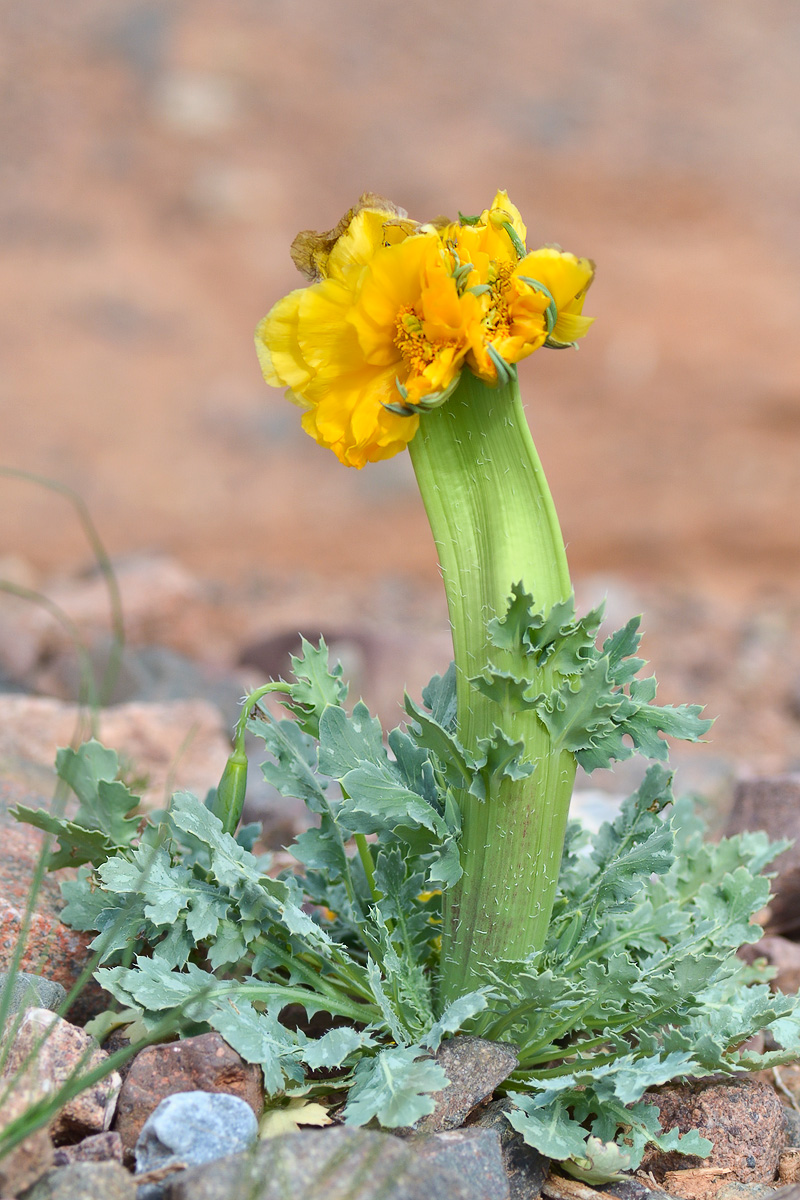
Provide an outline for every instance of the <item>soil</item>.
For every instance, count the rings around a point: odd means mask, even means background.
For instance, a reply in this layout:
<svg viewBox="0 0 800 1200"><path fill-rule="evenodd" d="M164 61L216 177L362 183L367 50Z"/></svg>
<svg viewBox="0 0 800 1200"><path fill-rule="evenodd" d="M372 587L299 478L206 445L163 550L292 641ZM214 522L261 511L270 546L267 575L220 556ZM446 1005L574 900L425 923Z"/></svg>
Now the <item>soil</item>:
<svg viewBox="0 0 800 1200"><path fill-rule="evenodd" d="M265 629L284 626L296 609L378 622L413 610L445 625L434 553L407 457L350 472L301 433L295 409L262 384L251 342L252 327L276 299L298 283L287 249L298 228L329 228L363 189L383 192L419 216L478 210L504 185L528 218L532 242L557 242L596 259L599 272L587 308L598 320L578 355L534 355L521 372L531 423L558 504L575 576L593 587L630 588L661 603L663 646L684 676L733 655L748 661L743 631L758 613L757 643L790 645L800 606L798 260L796 127L800 26L793 0L622 3L503 0L493 7L466 0L388 6L324 0L116 0L8 0L0 54L4 104L0 124L0 230L2 459L7 465L55 477L84 496L113 555L164 550L241 605L259 605ZM45 576L86 563L87 549L69 506L25 482L0 479L0 551L21 554ZM786 707L800 674L794 651L777 649L781 681L742 685L757 729L738 716L723 745L784 768L800 761L799 725ZM231 611L222 604L205 642L232 646ZM723 705L731 692L724 671L718 688Z"/></svg>

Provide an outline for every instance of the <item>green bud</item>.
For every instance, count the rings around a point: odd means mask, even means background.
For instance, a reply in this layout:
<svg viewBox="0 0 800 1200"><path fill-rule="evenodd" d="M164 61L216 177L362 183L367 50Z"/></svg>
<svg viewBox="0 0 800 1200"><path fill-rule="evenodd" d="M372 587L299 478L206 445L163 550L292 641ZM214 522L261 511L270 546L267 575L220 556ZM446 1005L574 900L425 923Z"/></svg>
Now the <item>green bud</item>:
<svg viewBox="0 0 800 1200"><path fill-rule="evenodd" d="M228 759L217 789L211 810L222 822L224 832L233 834L238 826L240 820L246 794L248 763L246 753L239 749L235 749Z"/></svg>

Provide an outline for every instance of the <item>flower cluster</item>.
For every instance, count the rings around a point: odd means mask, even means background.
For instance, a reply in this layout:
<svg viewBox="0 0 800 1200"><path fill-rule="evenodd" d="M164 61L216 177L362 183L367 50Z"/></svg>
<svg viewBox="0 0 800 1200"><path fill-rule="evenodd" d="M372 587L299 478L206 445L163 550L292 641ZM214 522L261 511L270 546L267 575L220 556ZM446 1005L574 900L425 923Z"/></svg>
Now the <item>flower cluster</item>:
<svg viewBox="0 0 800 1200"><path fill-rule="evenodd" d="M330 447L345 465L361 467L367 462L388 458L405 448L416 432L420 414L444 403L453 391L465 366L490 387L510 381L516 363L543 345L556 348L572 345L587 331L592 319L582 316L583 299L593 277L593 263L550 246L527 252L525 224L503 190L480 216L420 225L382 198L366 194L329 234L300 233L293 246L293 259L311 283L279 300L257 327L256 346L266 382L289 389L289 398L305 408L302 427L321 444Z"/></svg>

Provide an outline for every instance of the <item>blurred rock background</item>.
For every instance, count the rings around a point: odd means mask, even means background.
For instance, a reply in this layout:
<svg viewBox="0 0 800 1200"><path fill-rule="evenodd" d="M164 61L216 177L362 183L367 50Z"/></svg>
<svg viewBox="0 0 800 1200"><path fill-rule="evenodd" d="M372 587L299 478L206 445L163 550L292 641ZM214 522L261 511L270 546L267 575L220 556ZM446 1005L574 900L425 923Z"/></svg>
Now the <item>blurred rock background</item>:
<svg viewBox="0 0 800 1200"><path fill-rule="evenodd" d="M434 553L407 457L350 472L301 433L296 411L260 381L251 331L270 304L299 282L287 252L295 231L330 227L364 189L386 194L419 218L481 210L501 185L527 216L531 242L557 241L599 263L587 309L598 321L577 355L535 355L520 371L533 431L559 508L581 603L608 595L611 621L645 610L646 652L661 679L663 702L703 701L718 718L709 746L679 752L685 780L712 793L737 773L800 770L800 296L799 11L794 0L616 0L496 0L409 0L399 5L340 0L5 0L0 17L0 462L57 478L84 496L120 573L130 646L115 701L209 700L227 729L244 683L286 669L286 648L297 631L330 637L367 700L392 722L404 684L414 691L448 660L446 615ZM0 478L0 576L55 597L81 628L99 671L108 647L107 605L70 505L24 481ZM70 701L78 677L70 642L42 610L0 594L0 686Z"/></svg>

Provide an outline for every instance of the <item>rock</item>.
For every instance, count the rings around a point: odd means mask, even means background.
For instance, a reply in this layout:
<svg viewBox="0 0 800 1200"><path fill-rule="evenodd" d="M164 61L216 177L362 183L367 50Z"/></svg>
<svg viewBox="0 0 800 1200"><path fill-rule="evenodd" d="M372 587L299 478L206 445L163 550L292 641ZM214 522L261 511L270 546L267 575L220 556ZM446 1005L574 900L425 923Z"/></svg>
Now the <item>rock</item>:
<svg viewBox="0 0 800 1200"><path fill-rule="evenodd" d="M253 1153L230 1156L209 1165L186 1171L172 1180L168 1200L228 1200L241 1196L251 1200L284 1200L291 1196L303 1200L401 1200L485 1200L485 1194L447 1167L417 1154L408 1141L383 1133L341 1126L319 1131L284 1134L261 1143Z"/></svg>
<svg viewBox="0 0 800 1200"><path fill-rule="evenodd" d="M800 775L784 775L743 780L737 786L733 805L725 832L727 836L744 831L765 830L774 841L783 838L794 839L794 844L777 859L778 877L773 884L774 894L769 903L770 916L767 931L772 934L792 934L800 931Z"/></svg>
<svg viewBox="0 0 800 1200"><path fill-rule="evenodd" d="M136 1200L136 1184L131 1175L117 1162L80 1162L49 1171L35 1186L25 1194L25 1200Z"/></svg>
<svg viewBox="0 0 800 1200"><path fill-rule="evenodd" d="M651 1172L658 1182L664 1182L667 1173L689 1168L729 1172L719 1182L765 1183L774 1180L784 1139L783 1107L772 1087L758 1080L737 1078L720 1082L698 1081L681 1085L669 1086L645 1093L644 1100L659 1107L661 1126L666 1131L676 1126L683 1133L696 1129L715 1144L707 1159L682 1155L676 1152L663 1153L652 1147L647 1148L640 1170ZM671 1180L667 1190L675 1191Z"/></svg>
<svg viewBox="0 0 800 1200"><path fill-rule="evenodd" d="M11 998L9 1015L15 1013L24 1008L40 1008L56 1011L66 998L67 993L64 987L59 983L41 976L19 971L11 981ZM0 970L0 993L4 989L9 978L8 973Z"/></svg>
<svg viewBox="0 0 800 1200"><path fill-rule="evenodd" d="M470 1036L463 1036L450 1039L442 1043L435 1057L450 1081L450 1086L431 1095L436 1107L432 1113L419 1119L413 1127L404 1127L394 1131L396 1136L406 1136L411 1133L436 1133L462 1125L471 1111L494 1091L515 1069L518 1059L513 1046Z"/></svg>
<svg viewBox="0 0 800 1200"><path fill-rule="evenodd" d="M72 1145L60 1147L55 1150L54 1159L54 1166L65 1166L79 1162L123 1162L123 1150L122 1141L118 1133L110 1130L84 1138L81 1142Z"/></svg>
<svg viewBox="0 0 800 1200"><path fill-rule="evenodd" d="M770 1186L763 1184L753 1184L734 1181L729 1183L730 1170L726 1168L710 1167L700 1167L667 1171L665 1175L665 1183L671 1195L681 1200L715 1200L722 1195L728 1200L757 1200L773 1191Z"/></svg>
<svg viewBox="0 0 800 1200"><path fill-rule="evenodd" d="M164 1099L146 1121L135 1147L136 1174L158 1170L181 1163L190 1166L208 1163L218 1158L246 1150L255 1143L259 1125L251 1106L235 1095L194 1091L173 1094Z"/></svg>
<svg viewBox="0 0 800 1200"><path fill-rule="evenodd" d="M179 700L162 703L136 702L99 710L97 737L116 751L129 770L147 782L141 792L144 807L162 807L170 790L189 790L203 798L218 782L231 748L217 707L204 700ZM0 772L43 794L53 791L55 754L58 748L72 743L80 714L77 705L46 697L0 693Z"/></svg>
<svg viewBox="0 0 800 1200"><path fill-rule="evenodd" d="M656 1185L649 1187L640 1179L625 1177L607 1184L597 1185L597 1190L602 1193L609 1192L618 1200L674 1200L669 1194ZM524 1192L520 1200L527 1200Z"/></svg>
<svg viewBox="0 0 800 1200"><path fill-rule="evenodd" d="M775 1194L775 1188L767 1184L749 1184L737 1182L723 1184L715 1193L715 1200L765 1200Z"/></svg>
<svg viewBox="0 0 800 1200"><path fill-rule="evenodd" d="M504 1098L490 1103L470 1116L467 1128L480 1128L498 1132L506 1175L508 1179L510 1200L533 1200L540 1195L542 1186L548 1174L549 1160L527 1144L522 1137L509 1123L505 1115L513 1106L510 1100ZM620 1200L644 1200L639 1196L624 1196Z"/></svg>
<svg viewBox="0 0 800 1200"><path fill-rule="evenodd" d="M778 1169L778 1178L780 1183L785 1184L796 1183L800 1182L800 1147L794 1146L781 1151Z"/></svg>
<svg viewBox="0 0 800 1200"><path fill-rule="evenodd" d="M784 1103L783 1110L783 1117L785 1136L785 1144L790 1147L800 1146L800 1111ZM784 1079L785 1069L781 1069L781 1078Z"/></svg>
<svg viewBox="0 0 800 1200"><path fill-rule="evenodd" d="M778 935L764 936L758 941L742 947L738 953L746 962L751 963L760 958L766 958L769 964L775 968L777 973L771 983L771 989L793 994L800 990L800 944Z"/></svg>
<svg viewBox="0 0 800 1200"><path fill-rule="evenodd" d="M119 1098L115 1126L127 1151L133 1149L148 1118L165 1098L176 1093L227 1093L246 1101L258 1119L263 1111L263 1091L260 1068L245 1062L215 1031L177 1042L147 1047L136 1056L125 1079Z"/></svg>
<svg viewBox="0 0 800 1200"><path fill-rule="evenodd" d="M134 555L113 564L124 617L126 638L129 643L164 641L190 604L199 598L200 584L178 562L161 555ZM43 607L8 597L15 607L4 606L3 635L0 639L0 661L9 660L18 674L28 674L47 657L51 659L64 649L72 650L72 638L62 624ZM41 591L66 614L89 644L97 635L108 631L111 619L108 590L105 579L98 570L48 581L39 585Z"/></svg>
<svg viewBox="0 0 800 1200"><path fill-rule="evenodd" d="M430 1135L415 1136L410 1144L433 1178L442 1169L451 1172L461 1180L464 1185L483 1200L510 1200L511 1195L509 1181L506 1174L500 1134L492 1129L474 1128L456 1129Z"/></svg>
<svg viewBox="0 0 800 1200"><path fill-rule="evenodd" d="M4 1196L14 1196L32 1185L52 1166L54 1153L52 1141L46 1126L42 1126L30 1134L21 1142L0 1159L0 1194ZM33 1104L42 1100L47 1094L45 1083L29 1077L17 1082L12 1088L0 1090L0 1130L4 1130Z"/></svg>
<svg viewBox="0 0 800 1200"><path fill-rule="evenodd" d="M7 1079L18 1074L24 1079L32 1078L49 1093L55 1092L77 1069L87 1072L101 1065L108 1056L85 1031L71 1024L48 1010L32 1008L27 1010L16 1033L3 1069L3 1077ZM52 1119L48 1128L55 1143L74 1142L88 1135L107 1130L111 1124L121 1083L119 1075L112 1071L108 1076L85 1089L66 1103Z"/></svg>
<svg viewBox="0 0 800 1200"><path fill-rule="evenodd" d="M217 707L226 728L233 725L238 716L245 686L241 675L197 661L164 646L131 646L125 645L119 658L111 692L101 698L105 707L134 702L168 703L177 700L205 700ZM36 673L32 690L67 701L78 700L82 683L80 668L74 652L65 651ZM115 647L110 638L102 636L88 647L88 657L96 687L99 693Z"/></svg>

